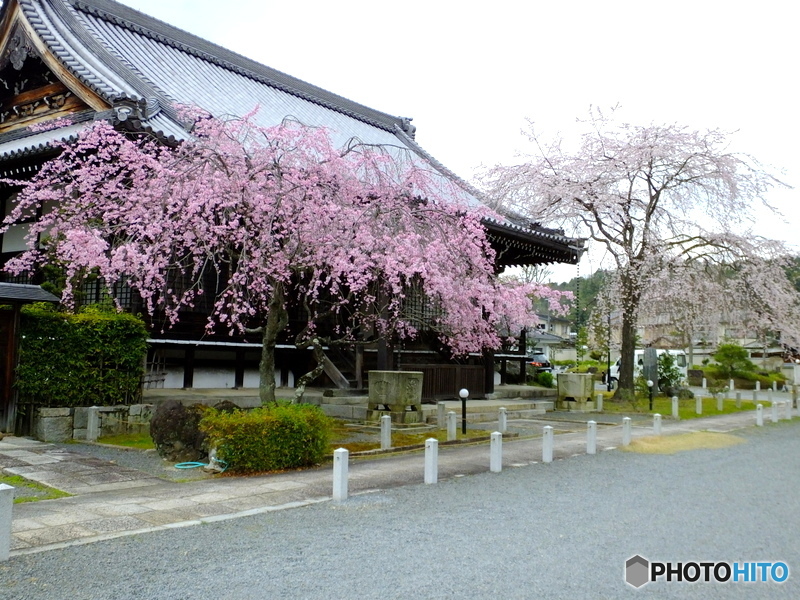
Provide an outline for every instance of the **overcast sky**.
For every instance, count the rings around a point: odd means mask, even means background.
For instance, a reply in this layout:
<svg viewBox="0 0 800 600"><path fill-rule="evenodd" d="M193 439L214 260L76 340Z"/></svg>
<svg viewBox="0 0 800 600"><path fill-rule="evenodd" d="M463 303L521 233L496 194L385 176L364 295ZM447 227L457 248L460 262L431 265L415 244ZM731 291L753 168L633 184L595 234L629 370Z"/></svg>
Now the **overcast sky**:
<svg viewBox="0 0 800 600"><path fill-rule="evenodd" d="M569 132L577 117L586 116L590 104L604 108L620 104L627 121L669 123L737 130L735 147L785 171L784 180L800 186L797 69L800 57L796 40L797 10L787 0L735 3L712 0L679 0L651 2L621 0L452 2L445 0L407 0L395 3L361 0L294 0L288 3L263 0L122 0L125 4L277 69L381 111L414 119L419 144L466 180L478 166L510 161L527 143L520 133L529 117L543 130ZM800 204L797 189L771 196L794 224L761 224L758 232L792 242L792 226L800 223ZM582 275L596 268L596 258L581 262ZM576 267L558 270L557 279L574 276Z"/></svg>

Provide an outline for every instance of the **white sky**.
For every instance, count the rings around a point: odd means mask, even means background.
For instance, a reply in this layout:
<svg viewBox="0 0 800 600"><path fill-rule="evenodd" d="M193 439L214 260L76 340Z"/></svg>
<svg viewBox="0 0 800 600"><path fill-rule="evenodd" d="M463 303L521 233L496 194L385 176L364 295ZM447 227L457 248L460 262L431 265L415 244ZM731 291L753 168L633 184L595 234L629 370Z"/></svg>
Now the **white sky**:
<svg viewBox="0 0 800 600"><path fill-rule="evenodd" d="M639 123L676 122L699 128L716 127L736 131L735 148L783 170L786 182L800 186L800 121L797 98L797 68L800 63L796 33L799 10L785 0L734 3L717 0L673 0L669 3L626 0L495 1L482 3L444 0L408 0L391 4L373 0L294 0L288 3L263 0L121 0L128 5L279 70L376 109L415 120L418 142L441 162L469 181L476 167L510 161L527 142L520 133L528 116L544 130L568 132L577 117L585 116L590 105L606 108L620 103L626 120ZM800 223L799 191L789 190L770 196L793 223L760 224L759 233L794 243L793 224ZM553 276L560 281L576 275L576 267L559 267ZM585 257L580 272L587 275L597 267L598 257Z"/></svg>

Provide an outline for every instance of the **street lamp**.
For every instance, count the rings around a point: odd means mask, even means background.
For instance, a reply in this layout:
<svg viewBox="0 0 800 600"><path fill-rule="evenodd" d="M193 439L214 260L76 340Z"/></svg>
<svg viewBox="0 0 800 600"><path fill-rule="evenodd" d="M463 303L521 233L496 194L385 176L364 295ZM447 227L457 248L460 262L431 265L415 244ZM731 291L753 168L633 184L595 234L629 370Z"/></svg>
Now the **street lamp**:
<svg viewBox="0 0 800 600"><path fill-rule="evenodd" d="M653 394L654 382L651 380L647 380L647 384L649 391L649 410L652 411L653 409Z"/></svg>
<svg viewBox="0 0 800 600"><path fill-rule="evenodd" d="M466 402L469 395L469 391L465 388L462 388L459 392L459 397L461 398L462 406L462 434L466 436L467 418Z"/></svg>

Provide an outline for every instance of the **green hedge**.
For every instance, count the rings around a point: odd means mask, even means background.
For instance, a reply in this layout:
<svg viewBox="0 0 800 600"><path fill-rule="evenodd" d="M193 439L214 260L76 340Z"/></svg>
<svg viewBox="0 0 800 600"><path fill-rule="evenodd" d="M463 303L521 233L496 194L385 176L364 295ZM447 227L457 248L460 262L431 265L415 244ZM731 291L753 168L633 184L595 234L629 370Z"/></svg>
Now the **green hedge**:
<svg viewBox="0 0 800 600"><path fill-rule="evenodd" d="M147 329L141 319L129 314L89 308L78 314L59 313L38 305L33 305L22 308L20 328L20 351L16 383L22 403L61 407L103 405L138 402L141 392L141 378L147 350Z"/></svg>
<svg viewBox="0 0 800 600"><path fill-rule="evenodd" d="M317 406L299 404L262 407L249 411L226 413L212 409L201 419L200 428L207 436L207 447L217 449L217 457L228 464L228 470L240 472L260 472L302 467L318 464L328 454L332 430L332 421Z"/></svg>

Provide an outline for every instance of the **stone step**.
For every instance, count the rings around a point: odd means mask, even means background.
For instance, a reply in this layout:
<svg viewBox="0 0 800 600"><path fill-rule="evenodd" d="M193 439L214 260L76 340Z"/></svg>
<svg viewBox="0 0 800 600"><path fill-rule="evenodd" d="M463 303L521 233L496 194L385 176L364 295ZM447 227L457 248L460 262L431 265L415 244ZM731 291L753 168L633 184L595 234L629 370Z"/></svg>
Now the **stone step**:
<svg viewBox="0 0 800 600"><path fill-rule="evenodd" d="M557 397L557 389L540 388L518 385L520 386L510 386L507 388L496 388L494 392L486 395L486 398L490 400L515 399L542 398L553 398Z"/></svg>
<svg viewBox="0 0 800 600"><path fill-rule="evenodd" d="M546 414L546 410L542 408L533 408L529 409L523 409L507 410L507 417L508 421L523 419L534 419ZM494 422L499 420L499 411L494 411L490 412L467 412L467 422L478 423ZM437 420L437 413L426 415L426 423L436 424ZM461 417L461 412L453 411L456 412L459 422Z"/></svg>

